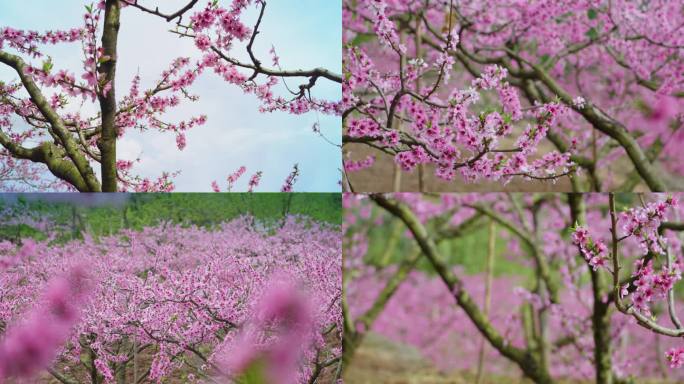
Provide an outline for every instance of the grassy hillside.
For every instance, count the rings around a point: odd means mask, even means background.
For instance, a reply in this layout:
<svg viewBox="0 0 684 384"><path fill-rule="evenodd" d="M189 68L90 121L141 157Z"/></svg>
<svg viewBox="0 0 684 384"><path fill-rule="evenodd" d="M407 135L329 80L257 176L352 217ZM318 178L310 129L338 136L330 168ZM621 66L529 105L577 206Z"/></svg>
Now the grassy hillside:
<svg viewBox="0 0 684 384"><path fill-rule="evenodd" d="M71 194L38 194L0 195L0 239L15 241L24 237L45 239L45 230L59 233L61 238L71 238L85 231L95 236L113 234L123 228L139 229L168 222L184 225L211 227L248 213L265 222L279 222L287 213L307 216L317 221L340 225L342 220L341 195L333 193L295 193L291 194L271 193L235 193L189 194L175 193L170 194L119 194L94 196ZM41 219L47 219L47 228L41 228Z"/></svg>

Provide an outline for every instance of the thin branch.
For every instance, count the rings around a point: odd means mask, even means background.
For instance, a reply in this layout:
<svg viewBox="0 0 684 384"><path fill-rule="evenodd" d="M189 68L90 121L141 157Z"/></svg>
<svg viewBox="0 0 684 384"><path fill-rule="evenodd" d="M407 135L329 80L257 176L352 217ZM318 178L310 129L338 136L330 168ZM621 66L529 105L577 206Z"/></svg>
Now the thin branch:
<svg viewBox="0 0 684 384"><path fill-rule="evenodd" d="M159 9L157 6L154 10L140 5L138 4L138 0L121 0L121 1L142 11L148 13L164 18L168 22L169 22L176 18L180 19L176 22L181 25L183 15L194 7L194 5L200 0L192 0L187 4L176 12L169 14L165 14L159 11Z"/></svg>

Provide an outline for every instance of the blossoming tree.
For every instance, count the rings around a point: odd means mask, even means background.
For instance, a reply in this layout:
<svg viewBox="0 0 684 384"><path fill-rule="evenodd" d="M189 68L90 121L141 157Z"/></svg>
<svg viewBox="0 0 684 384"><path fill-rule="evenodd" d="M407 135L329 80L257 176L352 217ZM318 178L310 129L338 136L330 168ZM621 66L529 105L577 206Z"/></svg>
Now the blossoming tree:
<svg viewBox="0 0 684 384"><path fill-rule="evenodd" d="M316 111L327 114L340 114L339 102L313 98L310 92L318 81L342 82L341 76L324 69L298 70L282 69L274 47L268 66L252 50L268 2L260 0L206 1L191 0L180 9L166 13L146 2L135 0L102 0L87 6L83 26L71 29L40 32L19 30L8 26L0 26L0 63L14 71L19 80L0 81L0 144L2 148L0 169L7 188L19 186L38 190L60 188L94 192L124 190L147 191L169 191L173 189L172 173L165 173L156 180L144 179L133 174L134 162L118 159L116 141L130 129L153 130L174 134L179 151L186 146L185 132L205 123L207 116L194 116L182 121L170 121L166 116L184 100L194 102L199 98L190 92L190 87L205 71L213 71L228 83L241 88L244 93L255 95L262 104L260 112L285 111L296 115ZM200 60L180 57L173 61L150 87L142 88L140 76L136 76L124 96L116 86L118 54L118 34L122 21L122 12L143 12L151 17L163 18L173 26L172 33L194 40ZM43 45L79 43L83 46L83 67L75 73L40 52ZM278 95L274 87L286 78L303 83L288 96ZM257 8L260 16L251 28L241 19L248 6ZM97 112L89 116L69 107L93 103ZM238 61L235 46L245 42L249 61ZM99 175L94 169L99 166Z"/></svg>
<svg viewBox="0 0 684 384"><path fill-rule="evenodd" d="M344 124L345 170L352 173L373 167L376 157L382 153L392 156L396 165L393 190L400 191L400 173L418 167L420 191L431 190L425 185L423 166L432 165L438 178L449 181L459 176L468 182L490 180L508 182L514 177L530 180L555 180L569 175L569 191L633 190L638 184L652 191L664 191L678 183L667 175L682 176L681 159L683 94L684 40L680 32L684 19L681 2L662 0L645 2L625 0L539 1L529 2L513 0L422 1L412 0L345 0L343 12L344 38ZM373 154L362 158L358 153L369 153L364 146L374 149ZM366 191L377 191L376 184L361 187ZM353 189L353 175L346 188ZM384 172L385 178L392 179L391 172Z"/></svg>
<svg viewBox="0 0 684 384"><path fill-rule="evenodd" d="M682 377L682 373L674 369L682 365L680 310L676 308L675 284L681 279L682 255L677 199L653 194L645 198L644 207L626 209L638 202L638 195L618 195L618 203L606 194L530 195L494 194L445 194L438 196L405 194L359 196L345 195L344 283L343 287L345 370L354 368L354 356L369 330L417 347L443 371L466 370L511 376L511 364L518 367L522 374L537 383L550 383L561 378L593 380L599 383L617 383L632 377ZM495 257L506 259L497 263L516 264L517 275L493 277L491 267ZM484 276L465 272L468 265L477 264L482 253L472 248L487 249L487 272ZM483 230L489 233L489 245L478 236L468 247L455 248L452 242L481 234ZM634 262L634 269L623 267ZM498 241L502 250L495 251Z"/></svg>

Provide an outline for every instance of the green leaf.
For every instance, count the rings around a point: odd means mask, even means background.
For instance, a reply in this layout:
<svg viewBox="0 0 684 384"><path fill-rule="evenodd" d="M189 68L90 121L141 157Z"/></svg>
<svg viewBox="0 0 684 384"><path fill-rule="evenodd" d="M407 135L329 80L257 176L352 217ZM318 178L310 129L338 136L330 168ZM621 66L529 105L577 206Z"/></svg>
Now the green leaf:
<svg viewBox="0 0 684 384"><path fill-rule="evenodd" d="M545 54L541 56L540 61L540 65L544 66L548 63L550 59L550 55L546 54Z"/></svg>
<svg viewBox="0 0 684 384"><path fill-rule="evenodd" d="M373 34L369 34L361 33L363 34L358 34L350 43L350 45L354 46L358 46L365 43L373 40Z"/></svg>
<svg viewBox="0 0 684 384"><path fill-rule="evenodd" d="M593 20L597 18L598 14L596 9L592 8L591 8L587 11L587 15L589 19L589 20Z"/></svg>
<svg viewBox="0 0 684 384"><path fill-rule="evenodd" d="M593 27L586 32L586 36L590 38L592 40L597 40L599 36L598 32L595 27L594 29Z"/></svg>
<svg viewBox="0 0 684 384"><path fill-rule="evenodd" d="M267 384L267 383L264 371L265 371L265 365L262 360L256 360L248 366L242 374L237 378L236 383L239 384Z"/></svg>
<svg viewBox="0 0 684 384"><path fill-rule="evenodd" d="M91 5L86 5L85 8L86 9L88 13L92 13L93 7L92 3Z"/></svg>
<svg viewBox="0 0 684 384"><path fill-rule="evenodd" d="M559 24L563 23L564 22L573 15L573 12L567 12L555 18L556 23Z"/></svg>
<svg viewBox="0 0 684 384"><path fill-rule="evenodd" d="M51 57L47 57L49 58L43 62L42 66L42 70L47 73L49 74L51 70L53 67L53 65Z"/></svg>

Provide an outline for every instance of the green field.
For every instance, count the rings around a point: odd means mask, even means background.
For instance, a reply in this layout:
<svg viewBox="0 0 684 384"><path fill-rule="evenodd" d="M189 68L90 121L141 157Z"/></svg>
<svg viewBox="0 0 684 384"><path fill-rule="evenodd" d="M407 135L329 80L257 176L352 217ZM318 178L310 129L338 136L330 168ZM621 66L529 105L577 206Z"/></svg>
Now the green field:
<svg viewBox="0 0 684 384"><path fill-rule="evenodd" d="M165 222L170 222L184 226L194 225L209 228L243 215L252 215L260 221L270 224L281 222L285 215L291 214L308 216L316 221L339 225L342 219L341 195L334 193L213 193L209 194L189 193L167 194L117 194L100 196L55 194L51 195L27 194L0 194L0 240L17 240L24 237L46 239L46 234L25 218L47 218L50 222L50 232L57 232L59 239L70 239L86 232L95 236L113 234L124 228L139 230L144 227L155 226Z"/></svg>

